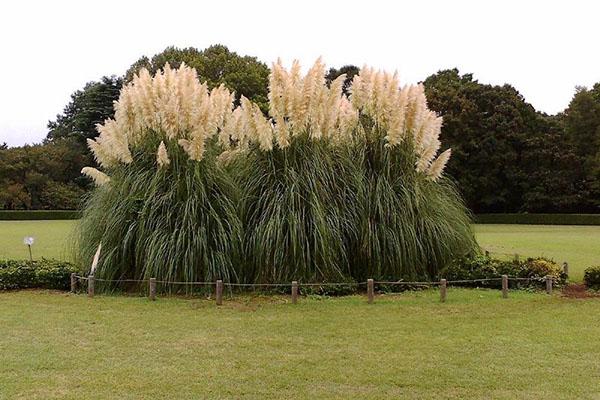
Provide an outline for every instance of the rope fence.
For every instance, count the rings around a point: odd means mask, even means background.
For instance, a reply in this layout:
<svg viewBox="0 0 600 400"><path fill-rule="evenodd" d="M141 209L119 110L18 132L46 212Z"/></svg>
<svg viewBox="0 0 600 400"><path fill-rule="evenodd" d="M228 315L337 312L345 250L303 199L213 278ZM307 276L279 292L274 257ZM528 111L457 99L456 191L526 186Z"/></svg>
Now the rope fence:
<svg viewBox="0 0 600 400"><path fill-rule="evenodd" d="M71 277L71 292L75 293L80 282L87 282L87 291L88 297L94 297L95 291L95 282L112 283L135 283L148 285L148 296L150 300L156 300L156 288L158 283L166 285L207 286L215 288L215 299L217 305L222 305L223 299L223 288L247 287L254 288L260 287L265 288L291 288L291 297L293 305L297 303L299 288L304 287L354 287L367 286L367 303L373 303L375 299L375 285L398 286L423 286L428 287L439 286L441 303L447 300L447 289L448 285L473 284L488 282L501 282L501 290L503 299L508 297L509 281L545 282L545 289L547 294L552 295L554 278L548 275L542 278L533 278L511 277L507 275L491 278L452 280L442 279L438 281L425 282L421 281L377 281L371 278L364 282L301 283L295 280L289 283L256 283L258 284L224 282L220 280L213 282L204 281L194 282L168 281L152 278L139 280L131 279L121 279L115 280L95 278L92 274L86 277L73 273Z"/></svg>

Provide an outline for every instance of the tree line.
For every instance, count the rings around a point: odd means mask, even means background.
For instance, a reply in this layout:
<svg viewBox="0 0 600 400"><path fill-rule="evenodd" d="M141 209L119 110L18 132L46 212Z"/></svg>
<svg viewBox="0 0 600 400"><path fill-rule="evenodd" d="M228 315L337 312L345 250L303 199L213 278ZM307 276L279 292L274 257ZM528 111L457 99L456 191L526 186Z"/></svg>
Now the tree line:
<svg viewBox="0 0 600 400"><path fill-rule="evenodd" d="M456 69L448 69L430 76L423 82L430 108L444 117L441 138L443 145L454 150L446 171L457 183L468 206L476 213L499 212L600 212L600 82L590 88L578 87L568 107L561 113L550 115L535 110L513 86L483 84L474 79L472 74L462 74ZM254 57L239 55L220 44L203 49L170 47L152 57L141 57L121 76L104 77L75 92L61 114L48 123L48 133L43 143L12 148L0 144L0 209L73 209L79 207L82 197L91 189L91 182L80 174L81 167L95 164L86 144L87 139L97 136L95 125L113 116L113 102L118 99L120 89L143 67L154 73L166 64L177 67L183 62L197 70L199 75L211 88L223 84L236 93L237 99L242 95L259 105L265 113L268 108L268 66ZM347 74L346 89L351 79L359 70L355 65L329 69L327 80L331 81L343 73Z"/></svg>

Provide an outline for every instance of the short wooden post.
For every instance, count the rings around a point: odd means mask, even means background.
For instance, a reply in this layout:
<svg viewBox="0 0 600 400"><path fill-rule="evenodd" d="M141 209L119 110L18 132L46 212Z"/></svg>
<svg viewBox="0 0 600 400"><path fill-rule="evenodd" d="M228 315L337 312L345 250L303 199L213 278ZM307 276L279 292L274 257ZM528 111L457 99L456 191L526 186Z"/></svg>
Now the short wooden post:
<svg viewBox="0 0 600 400"><path fill-rule="evenodd" d="M216 283L216 305L220 306L221 305L222 305L223 285L223 281L221 280L217 280Z"/></svg>
<svg viewBox="0 0 600 400"><path fill-rule="evenodd" d="M440 282L440 300L441 302L445 302L446 301L447 293L447 280L445 279L441 279Z"/></svg>
<svg viewBox="0 0 600 400"><path fill-rule="evenodd" d="M367 282L367 288L368 302L369 304L373 303L374 299L374 280L372 279L368 279Z"/></svg>
<svg viewBox="0 0 600 400"><path fill-rule="evenodd" d="M95 286L94 275L89 275L88 278L88 297L94 297Z"/></svg>
<svg viewBox="0 0 600 400"><path fill-rule="evenodd" d="M549 275L547 275L545 280L546 282L546 292L548 295L552 295L553 285L553 280L551 276Z"/></svg>
<svg viewBox="0 0 600 400"><path fill-rule="evenodd" d="M518 262L519 260L519 255L520 254L516 253L514 255L514 261Z"/></svg>
<svg viewBox="0 0 600 400"><path fill-rule="evenodd" d="M292 304L297 304L298 292L298 282L296 281L292 281L291 292Z"/></svg>
<svg viewBox="0 0 600 400"><path fill-rule="evenodd" d="M150 278L149 281L149 299L152 301L156 300L156 278Z"/></svg>
<svg viewBox="0 0 600 400"><path fill-rule="evenodd" d="M563 272L566 278L568 279L569 275L569 266L567 262L564 262L563 265Z"/></svg>
<svg viewBox="0 0 600 400"><path fill-rule="evenodd" d="M487 250L485 250L485 256L489 258L490 256L490 252Z"/></svg>
<svg viewBox="0 0 600 400"><path fill-rule="evenodd" d="M70 278L71 288L71 292L74 293L76 292L77 284L77 278L75 273L71 273Z"/></svg>
<svg viewBox="0 0 600 400"><path fill-rule="evenodd" d="M502 296L503 298L507 298L508 296L508 276L506 275L502 275Z"/></svg>

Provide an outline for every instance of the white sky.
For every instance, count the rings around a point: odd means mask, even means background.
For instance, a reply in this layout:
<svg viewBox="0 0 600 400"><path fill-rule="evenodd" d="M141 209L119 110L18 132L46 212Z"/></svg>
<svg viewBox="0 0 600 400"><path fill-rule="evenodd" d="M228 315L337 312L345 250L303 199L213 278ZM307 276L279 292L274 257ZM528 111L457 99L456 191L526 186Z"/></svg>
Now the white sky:
<svg viewBox="0 0 600 400"><path fill-rule="evenodd" d="M143 55L152 55L169 46L204 48L212 44L220 43L241 54L253 55L269 64L279 56L287 63L297 57L305 65L311 64L321 54L328 65L338 67L344 64L368 65L391 70L398 69L403 82L416 82L441 69L458 67L462 73L472 72L480 82L497 84L510 83L537 109L549 113L561 112L569 103L576 85L591 85L600 80L599 24L600 1L535 1L531 0L475 1L376 0L314 1L309 0L279 1L149 1L102 0L96 1L35 1L19 0L2 2L0 10L0 141L12 146L41 141L47 133L46 124L68 103L71 93L103 75L123 74L130 64Z"/></svg>

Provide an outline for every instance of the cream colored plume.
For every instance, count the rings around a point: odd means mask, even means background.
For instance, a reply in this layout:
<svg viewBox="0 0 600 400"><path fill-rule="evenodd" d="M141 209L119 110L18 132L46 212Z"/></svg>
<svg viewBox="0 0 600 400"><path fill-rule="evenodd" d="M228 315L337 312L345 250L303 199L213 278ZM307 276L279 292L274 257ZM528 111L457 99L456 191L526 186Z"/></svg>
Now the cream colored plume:
<svg viewBox="0 0 600 400"><path fill-rule="evenodd" d="M157 155L157 163L159 167L159 168L170 164L170 159L168 155L164 141L161 141L161 142L158 148Z"/></svg>
<svg viewBox="0 0 600 400"><path fill-rule="evenodd" d="M441 177L444 169L451 155L451 149L448 149L439 155L430 165L426 172L427 175L431 180L436 181Z"/></svg>
<svg viewBox="0 0 600 400"><path fill-rule="evenodd" d="M425 172L436 179L440 176L450 155L449 151L439 157L435 168L431 165L441 145L439 138L441 132L442 120L436 113L428 109L423 85L413 85L401 87L396 73L390 73L382 71L376 71L370 67L364 66L359 74L353 78L351 89L351 101L355 108L362 114L370 117L378 129L385 132L386 145L392 147L408 139L414 147L416 158L415 167L418 172Z"/></svg>
<svg viewBox="0 0 600 400"><path fill-rule="evenodd" d="M279 148L286 148L295 136L305 134L314 140L323 138L340 143L342 137L348 138L358 122L358 113L342 93L342 89L345 76L340 76L328 87L325 80L325 66L319 58L303 77L298 61L294 61L288 71L279 60L273 64L269 80L269 111L270 119L265 118L256 105L243 98L240 106L233 114L239 113L239 118L233 118L233 122L226 125L224 138L220 140L221 143L238 142L244 147L249 142L257 143L262 150L270 150L275 143ZM234 133L230 126L244 130L243 138L239 133Z"/></svg>
<svg viewBox="0 0 600 400"><path fill-rule="evenodd" d="M166 139L177 140L192 160L202 160L207 140L219 133L233 108L234 95L222 85L210 91L205 83L200 84L195 70L182 64L180 68L174 70L167 64L163 70L156 73L154 77L144 68L121 91L119 99L115 104L115 117L96 127L100 135L94 140L89 140L88 144L98 162L105 167L110 167L120 162L126 164L134 161L130 150L142 142L148 134L160 134Z"/></svg>
<svg viewBox="0 0 600 400"><path fill-rule="evenodd" d="M94 183L98 186L102 186L110 181L110 177L107 176L107 175L100 171L94 168L90 167L84 167L81 171L81 173L93 179Z"/></svg>
<svg viewBox="0 0 600 400"><path fill-rule="evenodd" d="M397 75L365 66L353 79L350 98L343 94L344 74L326 85L324 64L319 58L306 73L302 74L299 62L295 60L289 69L285 68L280 60L273 64L269 79L269 117L265 116L257 105L242 96L238 107L233 109L234 95L222 85L209 91L206 84L200 84L195 70L184 65L177 69L170 68L168 64L153 77L143 68L122 91L115 105L115 117L96 127L100 136L87 142L98 162L107 169L121 163L127 164L133 162L134 149L149 135L160 135L161 143L156 154L158 166L165 166L171 162L163 141L175 140L192 160L202 160L208 141L215 137L223 150L220 160L226 161L247 151L252 142L265 151L288 147L296 136L305 135L314 140L327 140L337 144L348 143L367 130L381 134L386 146L392 148L406 141L414 148L416 170L436 181L440 176L450 156L449 150L438 156L442 119L428 109L423 85L401 86ZM372 121L374 125L359 127L362 122Z"/></svg>

